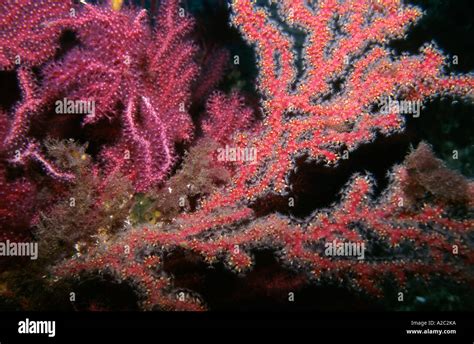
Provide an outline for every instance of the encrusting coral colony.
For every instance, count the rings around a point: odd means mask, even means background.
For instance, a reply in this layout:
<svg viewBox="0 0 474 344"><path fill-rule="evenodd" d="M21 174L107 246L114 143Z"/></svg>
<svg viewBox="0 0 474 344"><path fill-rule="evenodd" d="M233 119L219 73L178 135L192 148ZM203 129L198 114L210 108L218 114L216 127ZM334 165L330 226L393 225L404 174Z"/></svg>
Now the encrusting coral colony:
<svg viewBox="0 0 474 344"><path fill-rule="evenodd" d="M457 173L447 169L424 142L410 152L403 163L392 168L387 188L380 195L373 192L374 180L370 174L356 174L348 181L337 204L298 220L276 212L259 213L254 205L272 195L289 197L292 186L289 174L297 174L301 158L336 169L340 160L374 138L404 131L406 116L395 109L385 112L377 105L387 97L416 103L447 95L470 103L474 95L474 75L447 75L444 71L446 57L432 44L426 44L417 55L397 55L387 46L391 40L403 38L410 26L423 15L420 9L397 0L279 0L268 6L249 0L231 0L231 23L253 48L257 58L259 107L252 106L237 89L227 94L217 88L230 56L226 50L214 49L215 56L206 58L214 67L199 63L200 46L195 39L193 18L177 0L161 0L156 13L118 1L99 3L44 0L4 0L0 5L0 68L16 75L21 92L21 100L0 112L0 228L2 240L34 240L40 242L39 256L51 286L63 280L79 280L85 275L112 276L115 281L123 281L135 288L143 310L207 310L206 301L195 292L174 288L172 275L163 269L164 255L179 249L197 254L210 266L220 261L242 278L253 268L255 251L271 248L281 265L304 276L305 283L322 284L331 279L355 292L381 297L388 279L402 290L411 277L429 281L435 275L471 286L474 281L473 221L474 183ZM325 244L336 241L364 243L365 259L326 255ZM94 111L73 116L53 114L58 101L93 101ZM219 159L217 152L224 147L256 152L252 159ZM3 297L14 297L14 283L9 274L2 276ZM305 33L305 44L299 51L288 27ZM66 49L60 45L64 32L74 32L76 43ZM191 116L190 109L198 101L204 101L202 121ZM147 201L152 203L152 213L144 216L139 211Z"/></svg>

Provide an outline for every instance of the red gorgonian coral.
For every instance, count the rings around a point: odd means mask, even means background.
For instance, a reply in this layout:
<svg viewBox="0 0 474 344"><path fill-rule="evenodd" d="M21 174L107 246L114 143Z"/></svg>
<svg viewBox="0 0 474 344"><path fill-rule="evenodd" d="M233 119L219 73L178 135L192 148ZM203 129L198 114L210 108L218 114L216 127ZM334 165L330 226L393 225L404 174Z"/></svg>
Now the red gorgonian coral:
<svg viewBox="0 0 474 344"><path fill-rule="evenodd" d="M312 280L332 278L374 295L380 295L382 282L389 277L399 286L404 287L408 278L416 276L428 281L431 276L441 273L455 280L473 283L471 267L474 257L468 238L474 228L473 220L455 220L449 218L442 203L426 204L420 209L414 209L403 205L404 194L402 188L408 173L401 165L394 172L392 183L378 201L370 198L372 183L369 176L355 175L344 192L344 198L339 205L328 211L316 211L304 225L291 223L287 218L274 214L255 219L249 208L234 208L224 209L200 218L198 223L194 216L182 217L165 229L144 227L131 229L115 241L101 245L90 252L86 258L76 258L60 265L56 272L61 276L73 275L86 271L102 271L110 273L118 279L132 281L144 296L143 307L148 310L157 307L164 310L197 310L206 307L198 296L191 294L182 295L172 288L172 278L162 271L162 258L164 254L178 248L184 248L200 254L210 264L223 257L230 268L239 273L247 271L252 265L251 251L259 248L270 247L276 249L282 262L290 268L305 271ZM365 253L361 260L337 254L338 245L342 247L347 243L358 243ZM326 244L335 242L334 253L328 254ZM376 247L383 247L383 254L375 254ZM246 218L251 221L247 224L241 220ZM474 189L471 184L470 198ZM407 247L411 253L406 255Z"/></svg>
<svg viewBox="0 0 474 344"><path fill-rule="evenodd" d="M107 271L121 280L133 280L144 295L144 307L167 309L200 309L204 307L202 301L192 294L181 295L172 289L171 278L162 269L162 254L178 248L199 253L209 264L223 258L236 272L244 272L252 266L252 249L271 246L286 265L304 271L314 280L331 277L372 294L379 294L381 281L388 277L402 287L409 277L443 275L472 284L472 253L469 238L474 227L472 220L450 218L449 205L438 200L415 207L405 205L403 189L409 174L404 166L396 167L387 191L377 201L370 198L372 183L369 176L355 175L347 187L340 204L327 211L315 211L303 225L275 213L257 219L251 207L254 200L261 199L270 192L283 193L288 186L286 178L294 166L296 157L306 155L314 160L335 164L343 151L353 151L358 145L372 140L377 133L388 134L403 129L403 116L396 111L384 112L377 105L385 96L420 101L443 94L472 97L474 78L470 76L443 75L444 56L431 45L426 45L418 56L395 56L385 44L391 39L402 37L408 28L421 14L418 8L404 5L398 0L335 1L329 0L309 4L305 1L281 0L277 7L279 18L291 27L297 27L307 34L303 55L304 74L298 74L291 36L285 34L284 26L271 19L270 13L249 0L233 0L233 22L256 49L260 68L259 88L264 98L262 102L264 117L262 123L247 131L239 131L229 143L235 146L256 149L260 158L255 162L243 162L235 168L231 184L206 198L195 212L178 216L172 223L154 227L147 226L130 229L116 240L92 249L88 255L67 261L55 270L62 276L76 275L85 271ZM360 261L326 254L324 244L333 241L363 243L367 249L365 260ZM221 125L211 132L232 132L231 125L214 114L213 119ZM382 249L383 255L374 255L376 242ZM228 111L234 122L238 116Z"/></svg>
<svg viewBox="0 0 474 344"><path fill-rule="evenodd" d="M395 112L384 113L373 107L386 97L407 97L412 101L421 100L444 93L461 96L473 96L474 77L470 76L446 76L442 73L444 57L431 45L426 45L419 56L396 56L384 45L389 39L400 38L421 14L419 8L402 5L401 1L319 1L314 7L308 6L302 1L280 1L278 7L279 17L289 25L303 29L307 36L303 52L304 75L298 79L295 64L296 56L292 48L292 41L282 28L269 18L269 14L263 8L257 8L251 1L237 0L233 2L234 13L233 23L238 26L250 43L255 45L260 69L259 87L264 97L262 104L265 115L264 122L260 133L250 135L243 133L235 139L235 146L256 148L263 160L243 166L235 176L229 192L216 195L207 202L206 209L259 197L268 191L281 192L286 188L285 178L294 164L294 157L304 154L316 160L322 160L332 164L339 160L344 150L351 151L362 143L372 140L378 131L384 135L403 128L403 116ZM341 90L336 92L334 84L338 80L342 80ZM340 18L337 31L334 26L334 17Z"/></svg>

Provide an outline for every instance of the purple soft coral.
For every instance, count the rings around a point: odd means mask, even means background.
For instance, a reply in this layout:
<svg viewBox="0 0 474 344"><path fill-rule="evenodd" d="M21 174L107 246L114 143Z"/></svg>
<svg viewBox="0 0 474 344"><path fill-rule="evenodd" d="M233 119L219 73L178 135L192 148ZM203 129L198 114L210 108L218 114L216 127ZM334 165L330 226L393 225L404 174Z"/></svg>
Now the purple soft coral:
<svg viewBox="0 0 474 344"><path fill-rule="evenodd" d="M122 135L114 145L104 149L101 155L109 172L119 169L133 179L137 191L142 191L163 180L174 162L174 143L191 139L193 125L187 111L189 104L191 82L197 74L198 68L192 59L197 47L185 37L192 27L193 21L186 16L179 16L178 0L162 2L157 19L157 30L152 31L146 21L147 12L124 9L118 12L110 9L86 5L76 18L58 20L52 25L74 28L82 45L73 49L59 62L54 62L44 69L45 85L45 97L53 100L64 97L74 100L86 100L95 102L95 111L84 118L83 125L90 125L119 116L123 128Z"/></svg>

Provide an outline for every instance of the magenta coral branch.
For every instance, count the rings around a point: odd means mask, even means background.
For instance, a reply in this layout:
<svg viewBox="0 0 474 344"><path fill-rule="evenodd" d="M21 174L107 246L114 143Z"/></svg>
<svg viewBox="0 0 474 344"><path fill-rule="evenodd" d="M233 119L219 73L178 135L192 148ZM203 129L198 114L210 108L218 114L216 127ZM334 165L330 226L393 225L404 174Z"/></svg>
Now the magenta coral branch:
<svg viewBox="0 0 474 344"><path fill-rule="evenodd" d="M162 169L156 172L158 175L156 179L158 180L162 180L164 176L168 172L172 165L173 159L172 153L170 148L170 144L165 134L166 130L159 116L158 116L150 103L150 100L146 97L141 97L145 105L146 109L152 118L151 120L156 123L159 142L162 145L164 158L164 162L162 162L160 168Z"/></svg>
<svg viewBox="0 0 474 344"><path fill-rule="evenodd" d="M41 164L44 168L48 175L54 178L67 181L71 181L75 178L74 174L62 172L44 157L39 151L38 144L34 143L29 143L27 147L24 151L19 152L18 156L11 160L12 163L19 164L24 164L27 159L35 160Z"/></svg>
<svg viewBox="0 0 474 344"><path fill-rule="evenodd" d="M141 149L142 155L144 159L144 164L141 166L145 168L145 174L150 176L151 172L152 159L150 152L150 143L145 139L143 137L142 133L138 132L137 128L135 126L135 119L133 118L136 111L135 101L134 98L130 99L124 114L124 118L125 132L131 137L134 142L138 144Z"/></svg>
<svg viewBox="0 0 474 344"><path fill-rule="evenodd" d="M4 144L8 147L12 147L22 141L24 141L29 127L29 123L32 115L37 112L42 102L38 97L38 91L33 78L31 71L25 68L20 68L18 71L18 77L23 99L17 106L13 120L8 133L4 140Z"/></svg>

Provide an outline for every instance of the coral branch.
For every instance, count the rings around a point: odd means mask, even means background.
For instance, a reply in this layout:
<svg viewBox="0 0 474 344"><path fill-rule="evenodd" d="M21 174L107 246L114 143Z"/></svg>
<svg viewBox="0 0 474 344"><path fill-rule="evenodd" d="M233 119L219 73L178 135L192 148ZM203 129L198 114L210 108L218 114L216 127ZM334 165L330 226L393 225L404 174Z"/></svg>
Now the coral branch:
<svg viewBox="0 0 474 344"><path fill-rule="evenodd" d="M38 95L38 90L33 78L31 71L26 68L20 68L18 71L18 78L23 97L22 101L17 105L14 116L7 135L4 139L4 143L7 148L16 148L20 144L25 143L27 132L32 115L38 112L42 102Z"/></svg>

